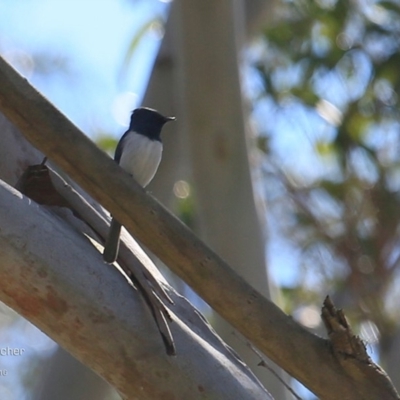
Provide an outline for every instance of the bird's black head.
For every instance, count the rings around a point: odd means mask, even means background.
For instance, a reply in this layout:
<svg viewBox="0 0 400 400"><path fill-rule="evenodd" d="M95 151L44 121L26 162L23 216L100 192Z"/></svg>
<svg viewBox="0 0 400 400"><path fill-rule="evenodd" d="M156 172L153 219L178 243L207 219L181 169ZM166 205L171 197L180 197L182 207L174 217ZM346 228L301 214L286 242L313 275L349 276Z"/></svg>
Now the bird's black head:
<svg viewBox="0 0 400 400"><path fill-rule="evenodd" d="M142 107L134 110L132 113L129 129L130 131L134 131L147 137L153 140L160 140L160 136L163 125L169 121L175 120L175 117L165 117L155 110L148 108Z"/></svg>

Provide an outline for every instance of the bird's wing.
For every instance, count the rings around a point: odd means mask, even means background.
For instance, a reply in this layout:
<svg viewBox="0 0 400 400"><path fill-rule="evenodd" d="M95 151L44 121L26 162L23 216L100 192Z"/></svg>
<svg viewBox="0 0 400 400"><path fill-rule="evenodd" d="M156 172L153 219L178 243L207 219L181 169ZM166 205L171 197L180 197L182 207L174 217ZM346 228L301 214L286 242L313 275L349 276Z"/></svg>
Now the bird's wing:
<svg viewBox="0 0 400 400"><path fill-rule="evenodd" d="M129 133L129 129L128 131L126 131L119 141L115 151L114 159L119 165L122 154L123 146L123 142L128 134Z"/></svg>

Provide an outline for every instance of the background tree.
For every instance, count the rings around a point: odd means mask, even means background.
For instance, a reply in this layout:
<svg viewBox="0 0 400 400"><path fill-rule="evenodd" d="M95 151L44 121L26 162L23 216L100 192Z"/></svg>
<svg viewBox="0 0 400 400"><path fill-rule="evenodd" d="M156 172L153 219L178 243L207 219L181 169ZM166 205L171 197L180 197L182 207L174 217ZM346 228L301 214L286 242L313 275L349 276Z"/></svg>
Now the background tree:
<svg viewBox="0 0 400 400"><path fill-rule="evenodd" d="M397 2L376 1L364 3L340 1L309 2L296 1L282 4L276 10L280 17L277 22L266 27L254 50L253 66L258 85L254 93L254 114L261 127L260 143L265 152L266 191L276 227L299 251L299 281L283 289L286 311L302 317L306 325L314 325L304 311L319 303L321 297L332 292L337 304L345 309L360 334L375 348L374 352L384 367L392 365L391 359L399 357L393 346L398 346L399 316L398 302L400 196L400 147L398 94L400 89L399 58L399 26L400 8ZM289 136L298 144L297 157L293 158L289 146L277 151L276 134ZM398 368L388 371L398 385Z"/></svg>
<svg viewBox="0 0 400 400"><path fill-rule="evenodd" d="M265 17L271 5L262 1L219 1L209 5L200 0L191 2L177 1L172 5L164 39L154 68L144 100L145 105L166 109L179 117L169 134L164 135L165 147L161 169L149 188L173 210L254 287L266 296L270 298L265 253L265 211L262 199L254 188L253 177L257 176L258 165L251 165L249 160L254 152L248 110L244 105L240 75L241 49L267 19ZM235 335L232 327L200 303L206 311L218 333L236 350L262 381L274 397L283 399L287 390L267 369L256 367L261 360L246 344L244 340ZM179 191L182 184L186 186L186 195L178 197ZM194 294L183 285L182 289L193 298Z"/></svg>

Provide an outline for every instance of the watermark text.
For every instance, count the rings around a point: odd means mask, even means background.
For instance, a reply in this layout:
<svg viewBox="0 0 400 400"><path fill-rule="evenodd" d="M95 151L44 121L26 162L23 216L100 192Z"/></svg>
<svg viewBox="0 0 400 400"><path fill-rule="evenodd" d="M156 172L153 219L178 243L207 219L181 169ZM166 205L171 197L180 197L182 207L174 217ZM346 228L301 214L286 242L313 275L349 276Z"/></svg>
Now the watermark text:
<svg viewBox="0 0 400 400"><path fill-rule="evenodd" d="M8 347L0 347L0 356L20 356L24 354L25 350L25 348L12 347L6 346Z"/></svg>

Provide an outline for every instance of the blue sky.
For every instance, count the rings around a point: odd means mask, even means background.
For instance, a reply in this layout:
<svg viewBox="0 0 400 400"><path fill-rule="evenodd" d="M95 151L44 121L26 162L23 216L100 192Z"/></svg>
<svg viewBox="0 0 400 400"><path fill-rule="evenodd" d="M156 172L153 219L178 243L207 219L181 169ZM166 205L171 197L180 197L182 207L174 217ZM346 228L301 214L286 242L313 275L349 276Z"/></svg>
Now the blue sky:
<svg viewBox="0 0 400 400"><path fill-rule="evenodd" d="M25 53L35 53L66 57L67 72L60 71L46 75L36 74L20 68L20 72L25 74L31 82L76 124L89 135L98 128L114 134L120 134L121 116L115 115L115 101L119 104L118 110L127 113L134 105L135 95L141 96L146 85L150 68L160 43L160 36L151 31L144 35L134 54L126 79L121 82L118 78L125 54L131 41L143 25L166 14L168 2L155 0L17 0L0 0L0 52L12 62L16 55L20 57Z"/></svg>

